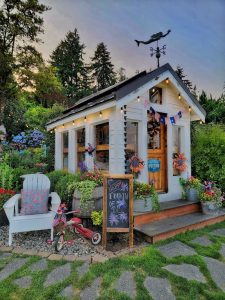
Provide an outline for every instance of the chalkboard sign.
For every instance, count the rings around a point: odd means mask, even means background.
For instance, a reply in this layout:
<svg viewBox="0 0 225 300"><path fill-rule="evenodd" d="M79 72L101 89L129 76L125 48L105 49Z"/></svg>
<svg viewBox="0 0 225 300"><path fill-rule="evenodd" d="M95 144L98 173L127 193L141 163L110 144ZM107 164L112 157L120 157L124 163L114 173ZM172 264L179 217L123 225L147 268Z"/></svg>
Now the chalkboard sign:
<svg viewBox="0 0 225 300"><path fill-rule="evenodd" d="M105 246L106 248L107 232L130 232L129 245L132 246L133 244L133 179L132 175L104 175L104 186L103 209L103 246Z"/></svg>

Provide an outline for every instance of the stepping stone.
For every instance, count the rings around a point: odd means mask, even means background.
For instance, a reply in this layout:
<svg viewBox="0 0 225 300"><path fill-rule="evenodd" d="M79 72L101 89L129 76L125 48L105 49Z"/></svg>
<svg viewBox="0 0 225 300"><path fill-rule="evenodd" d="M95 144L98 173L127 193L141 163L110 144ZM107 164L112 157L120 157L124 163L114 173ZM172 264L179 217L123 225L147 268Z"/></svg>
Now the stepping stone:
<svg viewBox="0 0 225 300"><path fill-rule="evenodd" d="M48 275L44 283L44 287L47 287L51 285L56 284L63 281L70 276L71 272L71 265L72 264L68 263L66 265L60 266L56 268L50 273Z"/></svg>
<svg viewBox="0 0 225 300"><path fill-rule="evenodd" d="M187 245L179 241L175 241L168 244L158 247L159 251L165 256L173 258L174 257L182 255L183 256L189 256L197 254L195 250Z"/></svg>
<svg viewBox="0 0 225 300"><path fill-rule="evenodd" d="M225 244L223 244L220 250L220 254L225 258Z"/></svg>
<svg viewBox="0 0 225 300"><path fill-rule="evenodd" d="M213 280L214 280L215 284L224 291L225 291L225 263L219 261L215 259L208 257L203 257L207 265L208 270L209 270Z"/></svg>
<svg viewBox="0 0 225 300"><path fill-rule="evenodd" d="M212 234L217 235L215 236L220 236L225 237L225 228L219 228L221 229L216 229L216 230L209 232Z"/></svg>
<svg viewBox="0 0 225 300"><path fill-rule="evenodd" d="M184 263L180 265L172 264L162 268L176 275L184 278L188 280L195 280L199 282L206 283L206 280L202 273L200 272L199 268L193 265Z"/></svg>
<svg viewBox="0 0 225 300"><path fill-rule="evenodd" d="M145 287L148 291L151 297L155 300L176 300L176 299L171 290L171 285L169 281L167 279L161 278L147 277L144 282L144 285Z"/></svg>
<svg viewBox="0 0 225 300"><path fill-rule="evenodd" d="M0 281L2 281L19 269L28 261L28 258L23 259L21 258L17 258L19 259L15 259L4 267L5 268L1 270L0 275Z"/></svg>
<svg viewBox="0 0 225 300"><path fill-rule="evenodd" d="M136 284L134 280L133 273L130 271L126 271L124 272L123 272L117 281L115 285L115 288L118 292L122 292L127 294L130 298L134 299L136 296Z"/></svg>
<svg viewBox="0 0 225 300"><path fill-rule="evenodd" d="M89 270L90 264L87 262L85 263L78 268L77 269L78 274L79 278L85 275Z"/></svg>
<svg viewBox="0 0 225 300"><path fill-rule="evenodd" d="M199 244L203 246L208 246L213 244L212 241L211 242L207 236L201 236L196 238L192 240L191 241L191 242Z"/></svg>
<svg viewBox="0 0 225 300"><path fill-rule="evenodd" d="M102 278L101 277L97 277L93 282L90 287L85 288L80 294L80 300L96 300L99 296L99 290L102 280Z"/></svg>
<svg viewBox="0 0 225 300"><path fill-rule="evenodd" d="M29 288L31 286L32 282L32 277L30 276L25 276L23 277L22 277L18 279L17 279L13 282L20 288Z"/></svg>
<svg viewBox="0 0 225 300"><path fill-rule="evenodd" d="M12 256L12 253L1 253L0 256L0 260L5 259L6 259Z"/></svg>
<svg viewBox="0 0 225 300"><path fill-rule="evenodd" d="M46 259L42 259L33 264L29 267L29 270L33 272L37 271L41 271L46 269L48 268L48 264Z"/></svg>
<svg viewBox="0 0 225 300"><path fill-rule="evenodd" d="M72 285L68 286L59 294L62 296L69 299L72 299L74 295L74 291Z"/></svg>

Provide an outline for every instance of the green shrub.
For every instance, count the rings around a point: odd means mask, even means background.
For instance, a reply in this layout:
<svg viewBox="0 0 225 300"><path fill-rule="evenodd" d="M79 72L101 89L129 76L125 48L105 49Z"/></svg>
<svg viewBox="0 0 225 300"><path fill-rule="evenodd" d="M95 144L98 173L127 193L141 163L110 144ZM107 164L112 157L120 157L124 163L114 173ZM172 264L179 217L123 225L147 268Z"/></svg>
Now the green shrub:
<svg viewBox="0 0 225 300"><path fill-rule="evenodd" d="M225 129L218 125L213 125L210 124L206 125L196 126L193 133L192 154L192 161L193 173L202 180L210 180L216 182L218 186L220 186L223 191L225 191Z"/></svg>
<svg viewBox="0 0 225 300"><path fill-rule="evenodd" d="M61 202L66 202L68 207L70 207L72 203L73 196L74 190L68 187L70 186L70 185L79 180L79 175L67 173L60 177L59 176L59 180L55 183L54 190L54 191L58 193L61 199Z"/></svg>
<svg viewBox="0 0 225 300"><path fill-rule="evenodd" d="M1 163L0 166L0 188L3 188L9 190L14 188L13 183L14 185L14 170L10 166L5 163Z"/></svg>
<svg viewBox="0 0 225 300"><path fill-rule="evenodd" d="M68 172L64 170L57 170L50 172L46 174L48 177L51 183L51 191L55 191L55 186L57 182L59 182L60 179L68 174Z"/></svg>

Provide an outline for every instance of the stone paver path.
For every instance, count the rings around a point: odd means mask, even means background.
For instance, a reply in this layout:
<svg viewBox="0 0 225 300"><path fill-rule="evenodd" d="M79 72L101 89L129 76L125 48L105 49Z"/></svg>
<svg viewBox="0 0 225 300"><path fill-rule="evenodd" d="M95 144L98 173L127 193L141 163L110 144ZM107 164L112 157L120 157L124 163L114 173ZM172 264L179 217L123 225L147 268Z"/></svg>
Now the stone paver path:
<svg viewBox="0 0 225 300"><path fill-rule="evenodd" d="M134 299L136 296L136 284L134 280L134 276L132 272L130 271L126 271L124 272L123 272L115 284L115 288L118 292L122 292L127 294L130 298Z"/></svg>
<svg viewBox="0 0 225 300"><path fill-rule="evenodd" d="M23 258L18 258L13 260L11 260L13 261L8 264L1 270L0 275L0 281L4 280L5 279L19 269L28 261L28 258L22 259Z"/></svg>
<svg viewBox="0 0 225 300"><path fill-rule="evenodd" d="M216 229L216 230L209 232L214 235L219 236L225 237L225 228L219 228L221 229Z"/></svg>
<svg viewBox="0 0 225 300"><path fill-rule="evenodd" d="M197 254L195 250L187 245L179 241L176 241L169 243L165 245L158 247L159 251L165 256L170 257L172 257L170 258L182 255L183 256L189 256Z"/></svg>
<svg viewBox="0 0 225 300"><path fill-rule="evenodd" d="M79 267L77 269L78 274L79 278L83 276L89 271L90 266L91 265L87 262L83 264Z"/></svg>
<svg viewBox="0 0 225 300"><path fill-rule="evenodd" d="M60 294L62 296L68 299L72 299L74 295L74 291L72 285L71 285L69 286L68 286L64 289L63 290Z"/></svg>
<svg viewBox="0 0 225 300"><path fill-rule="evenodd" d="M80 294L80 299L83 300L95 300L99 297L100 293L100 288L102 280L102 278L101 277L97 277L90 286L84 289Z"/></svg>
<svg viewBox="0 0 225 300"><path fill-rule="evenodd" d="M151 297L155 300L174 300L176 299L174 295L171 290L171 286L170 282L166 279L163 278L147 277L144 282L144 285L148 291Z"/></svg>
<svg viewBox="0 0 225 300"><path fill-rule="evenodd" d="M29 270L33 272L37 271L41 271L46 269L48 268L48 264L46 259L42 259L33 264L29 267Z"/></svg>
<svg viewBox="0 0 225 300"><path fill-rule="evenodd" d="M44 287L48 287L49 286L63 281L70 276L71 272L71 265L72 264L68 263L67 264L60 266L56 268L50 273L48 275L45 282L44 283Z"/></svg>
<svg viewBox="0 0 225 300"><path fill-rule="evenodd" d="M203 257L207 265L208 270L209 270L213 280L214 280L215 284L224 291L225 291L225 263L219 261L215 259L208 257Z"/></svg>
<svg viewBox="0 0 225 300"><path fill-rule="evenodd" d="M207 236L201 236L196 238L192 240L191 241L191 242L199 244L203 246L209 246L213 244L212 241L211 242Z"/></svg>
<svg viewBox="0 0 225 300"><path fill-rule="evenodd" d="M189 264L182 264L180 265L172 264L164 267L163 268L176 275L187 279L188 280L195 280L204 283L206 283L206 280L202 273L200 272L199 268L193 265Z"/></svg>
<svg viewBox="0 0 225 300"><path fill-rule="evenodd" d="M6 259L12 256L12 253L0 253L0 260L5 259Z"/></svg>
<svg viewBox="0 0 225 300"><path fill-rule="evenodd" d="M18 279L17 279L13 282L20 288L29 288L31 286L32 282L32 277L30 276L25 276L23 277L22 277Z"/></svg>

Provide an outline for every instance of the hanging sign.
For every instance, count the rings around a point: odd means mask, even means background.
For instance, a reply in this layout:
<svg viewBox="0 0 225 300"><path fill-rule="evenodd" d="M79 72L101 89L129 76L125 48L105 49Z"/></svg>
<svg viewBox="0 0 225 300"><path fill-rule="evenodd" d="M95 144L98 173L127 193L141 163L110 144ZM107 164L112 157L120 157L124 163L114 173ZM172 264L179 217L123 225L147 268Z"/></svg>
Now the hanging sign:
<svg viewBox="0 0 225 300"><path fill-rule="evenodd" d="M160 160L156 159L149 159L148 162L148 171L152 173L156 173L160 171Z"/></svg>
<svg viewBox="0 0 225 300"><path fill-rule="evenodd" d="M133 245L133 178L131 174L127 175L105 175L103 185L104 189L103 204L103 231L102 235L103 241L103 247L107 248L106 247L107 241L107 232L129 232L129 246L132 247Z"/></svg>

